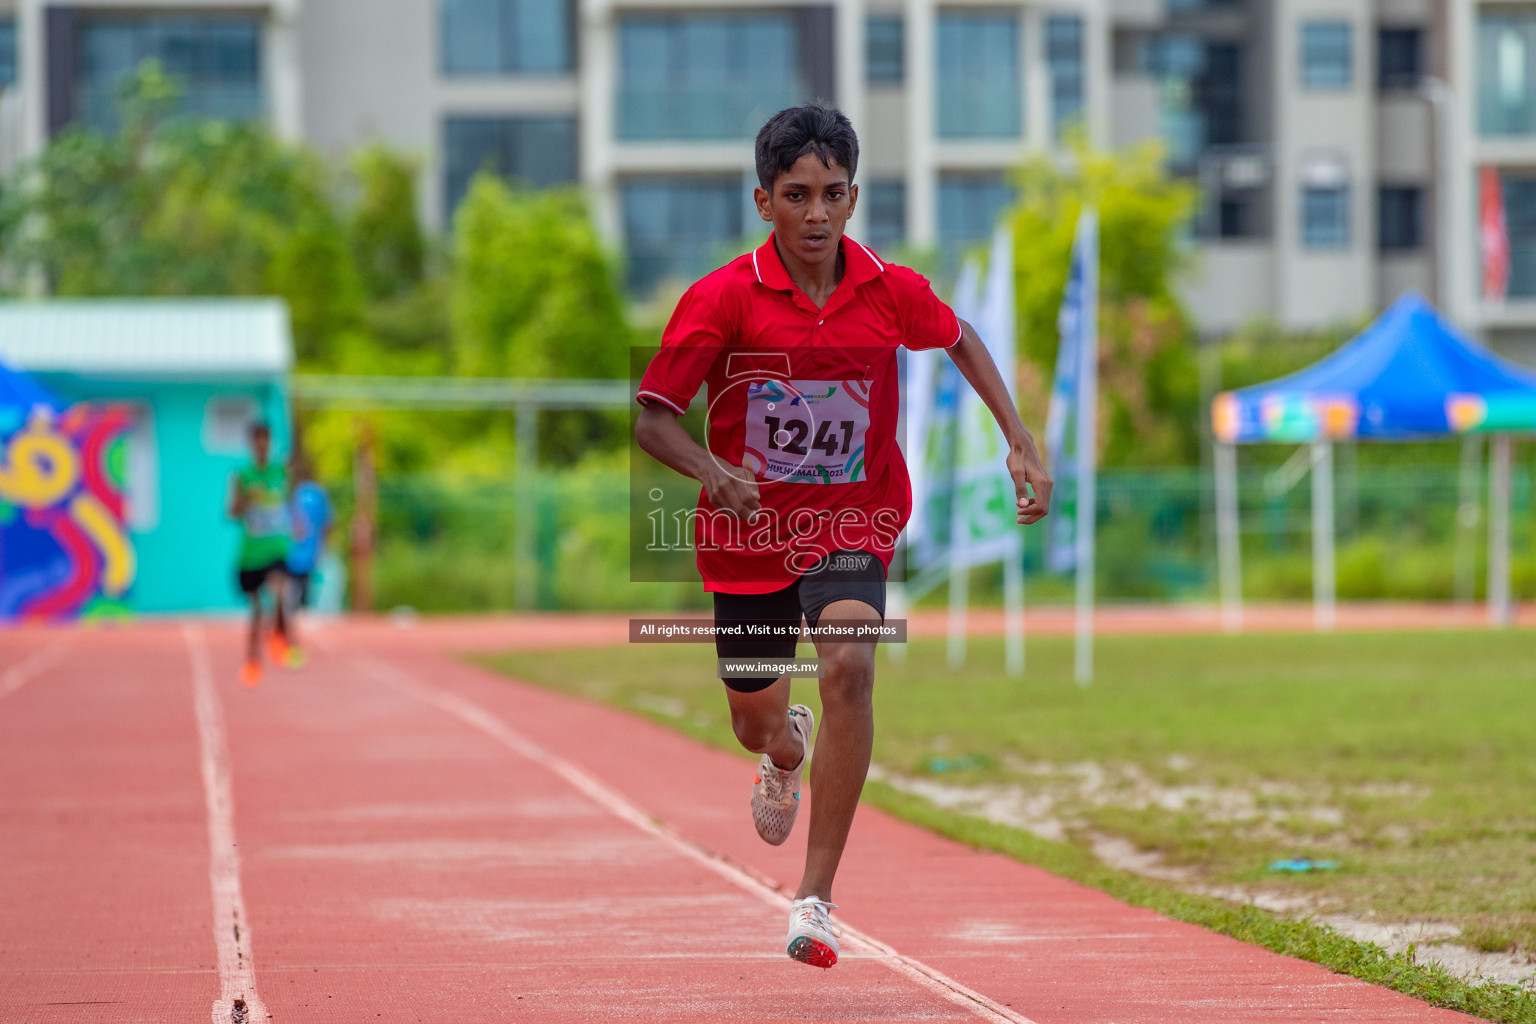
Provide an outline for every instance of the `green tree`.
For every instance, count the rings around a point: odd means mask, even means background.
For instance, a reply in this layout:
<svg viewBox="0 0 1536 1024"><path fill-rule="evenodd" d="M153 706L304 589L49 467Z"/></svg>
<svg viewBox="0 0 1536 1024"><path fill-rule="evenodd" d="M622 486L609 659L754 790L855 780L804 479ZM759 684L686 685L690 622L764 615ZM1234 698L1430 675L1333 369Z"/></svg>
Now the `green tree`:
<svg viewBox="0 0 1536 1024"><path fill-rule="evenodd" d="M280 142L265 127L171 116L177 90L153 61L141 67L125 92L123 128L112 138L79 126L68 129L34 161L14 171L0 189L0 250L23 281L40 279L48 292L62 296L141 295L278 295L289 301L300 358L321 356L328 341L359 322L364 294L341 221L336 215L329 170L310 150Z"/></svg>
<svg viewBox="0 0 1536 1024"><path fill-rule="evenodd" d="M426 273L427 244L417 216L416 182L420 171L419 162L378 144L362 148L353 158L352 167L358 193L350 218L349 228L354 256L371 297L393 297L420 284Z"/></svg>
<svg viewBox="0 0 1536 1024"><path fill-rule="evenodd" d="M515 191L487 173L475 177L455 219L450 305L455 355L459 371L467 375L560 378L616 378L625 375L630 337L615 260L604 250L581 198L575 190Z"/></svg>
<svg viewBox="0 0 1536 1024"><path fill-rule="evenodd" d="M1199 393L1193 330L1173 288L1186 260L1178 238L1194 207L1195 189L1165 174L1160 148L1153 143L1114 153L1093 150L1080 132L1069 141L1069 158L1031 157L1017 173L1021 199L1008 216L1016 241L1016 293L1023 354L1021 384L1042 418L1058 343L1056 321L1066 284L1070 252L1080 211L1089 204L1097 208L1100 227L1100 359L1103 462L1109 465L1188 463L1198 458Z"/></svg>

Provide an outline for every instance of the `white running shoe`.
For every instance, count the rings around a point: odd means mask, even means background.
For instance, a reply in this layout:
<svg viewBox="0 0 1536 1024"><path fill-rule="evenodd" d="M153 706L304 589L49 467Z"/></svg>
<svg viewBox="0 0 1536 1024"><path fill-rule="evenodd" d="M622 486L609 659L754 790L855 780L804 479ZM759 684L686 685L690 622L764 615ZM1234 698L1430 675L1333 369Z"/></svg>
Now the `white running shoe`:
<svg viewBox="0 0 1536 1024"><path fill-rule="evenodd" d="M776 766L768 754L762 756L755 778L750 801L754 824L761 839L773 845L780 845L786 841L794 825L799 806L803 770L811 748L811 735L814 725L814 718L810 708L797 703L789 708L790 726L800 737L804 751L800 764L793 769L785 770Z"/></svg>
<svg viewBox="0 0 1536 1024"><path fill-rule="evenodd" d="M829 912L837 906L812 896L792 902L787 943L787 954L792 959L815 967L829 968L836 964L838 957L838 944L835 936L841 933L830 921Z"/></svg>

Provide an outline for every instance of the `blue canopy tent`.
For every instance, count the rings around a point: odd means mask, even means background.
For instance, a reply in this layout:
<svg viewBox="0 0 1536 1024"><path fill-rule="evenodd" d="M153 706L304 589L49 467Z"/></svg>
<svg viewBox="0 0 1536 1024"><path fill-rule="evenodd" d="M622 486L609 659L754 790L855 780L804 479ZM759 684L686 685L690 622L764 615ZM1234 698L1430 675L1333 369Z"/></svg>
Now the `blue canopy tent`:
<svg viewBox="0 0 1536 1024"><path fill-rule="evenodd" d="M1240 566L1237 543L1236 444L1269 442L1310 444L1313 492L1314 593L1319 628L1331 627L1333 601L1332 442L1339 440L1409 441L1485 433L1494 434L1490 530L1489 613L1497 624L1508 616L1508 564L1509 433L1536 431L1536 374L1494 355L1450 327L1421 296L1409 292L1358 335L1324 360L1277 380L1217 395L1211 408L1216 444L1218 526L1224 618L1233 629L1240 621Z"/></svg>

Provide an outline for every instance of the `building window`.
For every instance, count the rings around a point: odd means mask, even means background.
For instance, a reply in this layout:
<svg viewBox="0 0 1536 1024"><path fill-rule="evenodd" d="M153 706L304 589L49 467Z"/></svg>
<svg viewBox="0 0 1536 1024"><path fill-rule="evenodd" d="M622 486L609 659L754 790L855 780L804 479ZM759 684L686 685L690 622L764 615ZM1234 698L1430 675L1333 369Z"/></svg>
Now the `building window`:
<svg viewBox="0 0 1536 1024"><path fill-rule="evenodd" d="M1301 68L1302 84L1307 87L1329 89L1348 88L1352 83L1352 27L1349 22L1333 21L1307 21L1302 24Z"/></svg>
<svg viewBox="0 0 1536 1024"><path fill-rule="evenodd" d="M872 85L897 85L903 83L905 70L904 49L905 43L904 20L901 16L871 15L866 21L866 69L868 82Z"/></svg>
<svg viewBox="0 0 1536 1024"><path fill-rule="evenodd" d="M1510 175L1506 173L1501 176L1510 254L1510 274L1507 294L1509 298L1536 298L1536 177Z"/></svg>
<svg viewBox="0 0 1536 1024"><path fill-rule="evenodd" d="M1484 135L1536 134L1536 82L1531 73L1531 54L1536 45L1536 13L1479 14L1475 66L1479 132Z"/></svg>
<svg viewBox="0 0 1536 1024"><path fill-rule="evenodd" d="M693 281L721 265L742 239L744 200L742 179L736 176L689 179L672 176L664 179L632 179L622 182L621 199L629 287L644 294L666 279Z"/></svg>
<svg viewBox="0 0 1536 1024"><path fill-rule="evenodd" d="M1347 248L1350 243L1350 213L1349 190L1347 186L1320 187L1310 186L1303 189L1302 214L1302 243L1306 248L1329 249Z"/></svg>
<svg viewBox="0 0 1536 1024"><path fill-rule="evenodd" d="M770 114L804 100L821 75L807 75L802 63L800 20L790 13L748 14L710 14L628 16L621 21L619 32L619 92L615 135L624 140L752 138Z"/></svg>
<svg viewBox="0 0 1536 1024"><path fill-rule="evenodd" d="M1046 19L1046 49L1051 85L1052 119L1053 131L1056 138L1061 138L1066 128L1080 120L1084 108L1085 88L1083 20L1076 16L1056 15Z"/></svg>
<svg viewBox="0 0 1536 1024"><path fill-rule="evenodd" d="M945 138L1019 138L1023 132L1022 71L1020 57L1020 27L1018 15L1010 13L945 11L938 16L937 104L936 108L938 136Z"/></svg>
<svg viewBox="0 0 1536 1024"><path fill-rule="evenodd" d="M1379 60L1379 88L1383 90L1411 90L1419 87L1422 74L1422 31L1418 28L1385 28L1380 30L1378 38Z"/></svg>
<svg viewBox="0 0 1536 1024"><path fill-rule="evenodd" d="M483 169L524 187L543 188L577 180L577 127L575 118L555 116L501 117L475 116L456 116L445 119L445 204L450 217L457 208L475 175Z"/></svg>
<svg viewBox="0 0 1536 1024"><path fill-rule="evenodd" d="M1198 159L1208 146L1234 144L1244 141L1241 95L1242 50L1237 43L1204 40L1192 35L1169 34L1150 38L1143 53L1144 70L1158 81L1160 133L1167 147L1169 164L1176 169L1192 172Z"/></svg>
<svg viewBox="0 0 1536 1024"><path fill-rule="evenodd" d="M264 106L261 77L261 22L256 18L208 15L115 16L102 14L81 19L77 39L79 58L74 93L73 116L92 128L111 134L118 127L122 87L145 61L155 60L181 88L179 112L198 117L245 121L261 118Z"/></svg>
<svg viewBox="0 0 1536 1024"><path fill-rule="evenodd" d="M16 23L14 19L0 19L0 90L7 89L13 86L17 80L16 39Z"/></svg>
<svg viewBox="0 0 1536 1024"><path fill-rule="evenodd" d="M866 212L870 243L877 249L901 244L906 239L906 183L900 178L875 178L867 181L860 188L860 203Z"/></svg>
<svg viewBox="0 0 1536 1024"><path fill-rule="evenodd" d="M442 64L445 75L556 74L570 71L573 67L572 12L566 0L440 0Z"/></svg>
<svg viewBox="0 0 1536 1024"><path fill-rule="evenodd" d="M938 235L941 258L947 270L955 268L966 247L984 242L990 238L1000 218L1015 199L1015 192L1002 174L956 174L940 175L938 194Z"/></svg>
<svg viewBox="0 0 1536 1024"><path fill-rule="evenodd" d="M1420 187L1382 186L1379 191L1379 248L1385 251L1413 250L1420 248L1423 242L1423 191Z"/></svg>

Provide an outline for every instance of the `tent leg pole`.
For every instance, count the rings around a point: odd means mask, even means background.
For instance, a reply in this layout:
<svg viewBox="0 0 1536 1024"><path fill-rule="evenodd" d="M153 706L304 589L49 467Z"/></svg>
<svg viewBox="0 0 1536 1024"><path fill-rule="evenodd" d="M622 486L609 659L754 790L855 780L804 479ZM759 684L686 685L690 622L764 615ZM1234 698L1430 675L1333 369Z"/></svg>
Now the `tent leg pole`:
<svg viewBox="0 0 1536 1024"><path fill-rule="evenodd" d="M1482 438L1474 433L1462 437L1459 480L1459 493L1454 571L1454 601L1459 606L1471 606L1475 595L1475 553L1476 531L1481 514L1479 480Z"/></svg>
<svg viewBox="0 0 1536 1024"><path fill-rule="evenodd" d="M1218 442L1213 447L1216 499L1219 595L1222 627L1228 633L1241 632L1243 624L1241 581L1241 564L1237 483L1236 445Z"/></svg>
<svg viewBox="0 0 1536 1024"><path fill-rule="evenodd" d="M1511 440L1509 434L1497 434L1492 440L1492 455L1490 467L1488 582L1487 586L1489 626L1500 628L1507 626L1510 618L1510 561L1509 557L1510 513Z"/></svg>
<svg viewBox="0 0 1536 1024"><path fill-rule="evenodd" d="M1314 600L1314 620L1317 631L1329 631L1334 628L1336 615L1335 544L1333 478L1333 446L1330 440L1311 442L1312 509Z"/></svg>

